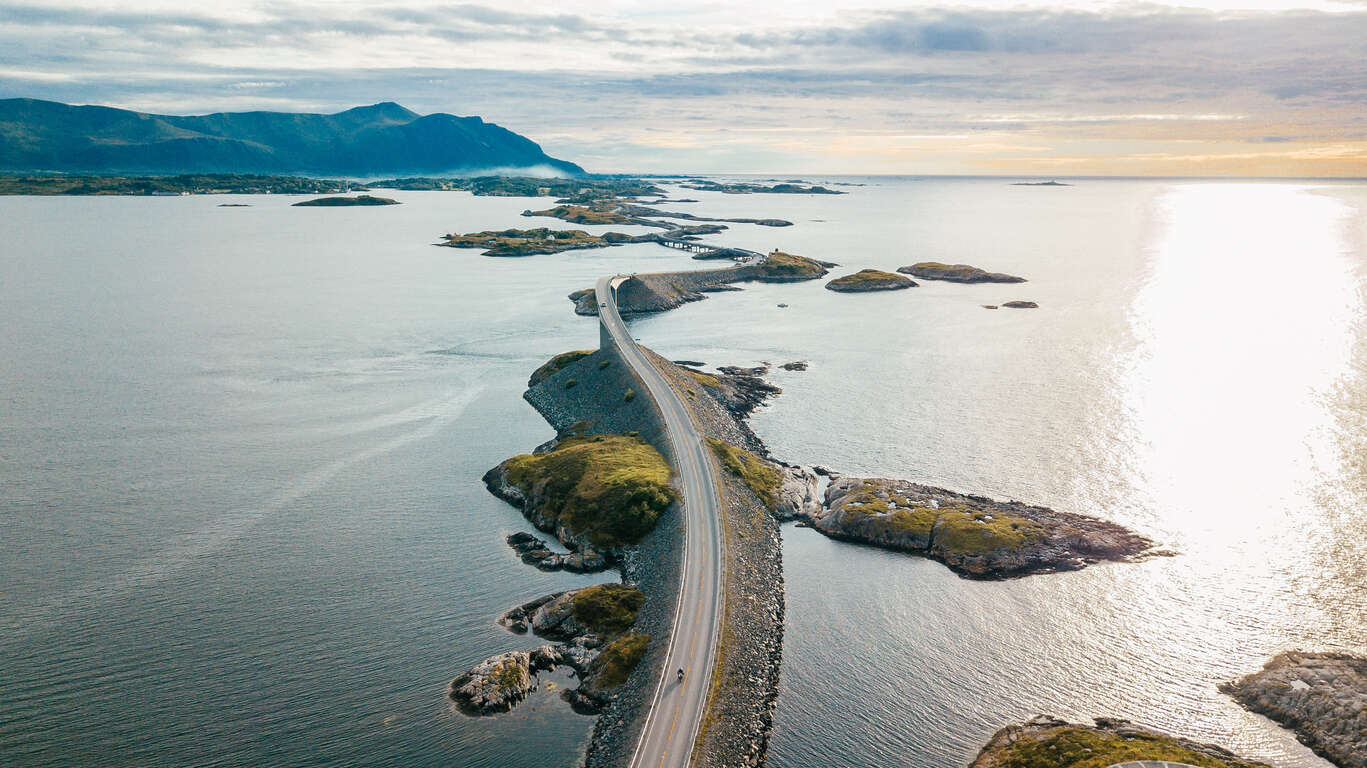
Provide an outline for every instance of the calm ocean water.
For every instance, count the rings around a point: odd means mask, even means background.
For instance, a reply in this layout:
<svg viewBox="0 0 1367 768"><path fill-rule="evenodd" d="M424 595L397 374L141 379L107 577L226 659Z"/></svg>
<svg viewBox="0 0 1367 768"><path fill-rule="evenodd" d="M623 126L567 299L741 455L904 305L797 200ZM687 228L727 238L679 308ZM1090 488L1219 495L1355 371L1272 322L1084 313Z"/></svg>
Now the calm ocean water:
<svg viewBox="0 0 1367 768"><path fill-rule="evenodd" d="M528 372L552 353L594 344L597 329L563 298L605 272L707 267L669 250L645 245L502 261L430 245L443 232L525 225L526 200L396 192L402 207L292 210L289 198L0 198L0 754L9 765L572 766L592 724L546 692L505 717L468 720L443 698L447 680L486 654L534 644L492 624L497 613L535 595L600 579L537 572L516 561L500 539L524 523L478 482L487 467L552 435L520 396ZM805 529L785 529L789 620L773 765L962 766L996 727L1036 713L1127 716L1286 766L1324 765L1280 729L1231 705L1214 687L1287 647L1367 649L1367 332L1367 186L1334 184L1089 181L1067 189L1012 187L999 180L873 178L841 197L727 196L690 192L689 212L791 218L787 230L737 225L714 241L888 269L921 260L962 261L1031 278L1017 287L934 284L890 295L835 295L819 285L755 286L632 323L642 341L669 356L729 365L808 359L809 371L773 373L785 392L752 421L778 457L858 473L901 477L1113 518L1157 538L1182 556L1002 583L964 582L933 562L831 542ZM983 310L978 304L1036 299L1038 311Z"/></svg>

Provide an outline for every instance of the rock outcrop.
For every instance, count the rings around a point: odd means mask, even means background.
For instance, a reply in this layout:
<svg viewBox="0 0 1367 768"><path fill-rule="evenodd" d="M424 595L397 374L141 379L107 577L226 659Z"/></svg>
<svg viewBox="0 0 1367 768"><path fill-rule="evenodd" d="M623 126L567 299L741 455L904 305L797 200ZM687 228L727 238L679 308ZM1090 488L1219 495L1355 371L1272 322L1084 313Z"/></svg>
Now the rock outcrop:
<svg viewBox="0 0 1367 768"><path fill-rule="evenodd" d="M1029 308L1038 308L1039 305L1033 301L1015 300L1002 303L1000 306L1006 308L1020 309Z"/></svg>
<svg viewBox="0 0 1367 768"><path fill-rule="evenodd" d="M1002 502L901 480L854 478L833 478L826 492L824 508L805 516L812 527L828 536L921 555L937 560L967 578L997 579L1049 572L1076 570L1099 561L1127 561L1143 555L1157 555L1150 540L1112 522L1015 502Z"/></svg>
<svg viewBox="0 0 1367 768"><path fill-rule="evenodd" d="M1236 699L1247 709L1262 714L1294 731L1299 739L1318 754L1342 768L1367 768L1367 658L1341 653L1310 653L1293 651L1280 654L1268 662L1261 671L1221 686L1220 690Z"/></svg>
<svg viewBox="0 0 1367 768"><path fill-rule="evenodd" d="M1023 283L1025 279L1017 276L1001 273L993 273L974 266L963 264L947 264L936 262L923 262L898 268L897 272L928 280L937 280L962 283Z"/></svg>
<svg viewBox="0 0 1367 768"><path fill-rule="evenodd" d="M872 269L866 269L855 273L837 278L827 283L825 287L829 290L840 292L868 292L897 290L916 287L918 283L903 275Z"/></svg>
<svg viewBox="0 0 1367 768"><path fill-rule="evenodd" d="M1142 761L1171 762L1223 768L1268 768L1264 765L1248 761L1219 746L1168 735L1121 719L1097 718L1092 726L1074 724L1049 716L1039 716L1023 724L1007 726L994 734L968 768L1069 768L1076 765L1090 768Z"/></svg>

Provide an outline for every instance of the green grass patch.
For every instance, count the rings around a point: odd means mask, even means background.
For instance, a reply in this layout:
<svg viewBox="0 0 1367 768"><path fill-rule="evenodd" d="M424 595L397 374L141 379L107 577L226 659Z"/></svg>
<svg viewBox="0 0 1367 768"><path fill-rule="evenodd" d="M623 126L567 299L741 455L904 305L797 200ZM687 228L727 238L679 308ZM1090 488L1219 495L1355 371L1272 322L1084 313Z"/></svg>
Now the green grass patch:
<svg viewBox="0 0 1367 768"><path fill-rule="evenodd" d="M818 261L808 258L775 250L768 254L763 264L757 266L756 270L763 276L791 278L815 278L823 276L826 272L826 268Z"/></svg>
<svg viewBox="0 0 1367 768"><path fill-rule="evenodd" d="M1173 739L1156 734L1137 734L1124 737L1077 727L1059 727L1034 736L1024 736L1006 749L1003 759L996 764L996 768L1102 768L1119 763L1137 760L1181 762L1205 768L1253 768L1259 764L1235 760L1225 762L1183 747Z"/></svg>
<svg viewBox="0 0 1367 768"><path fill-rule="evenodd" d="M596 633L611 636L625 631L634 623L645 598L640 590L621 584L608 583L587 588L577 593L573 600L573 614L576 620Z"/></svg>
<svg viewBox="0 0 1367 768"><path fill-rule="evenodd" d="M995 516L965 507L952 508L940 508L934 531L934 548L962 554L974 554L992 551L1015 549L1032 540L1042 537L1046 531L1039 525L1023 518L1007 516Z"/></svg>
<svg viewBox="0 0 1367 768"><path fill-rule="evenodd" d="M731 445L723 441L708 437L707 442L725 469L745 483L768 508L775 509L778 492L782 482L782 474L777 468L750 452Z"/></svg>
<svg viewBox="0 0 1367 768"><path fill-rule="evenodd" d="M531 387L549 378L561 370L579 360L592 354L596 350L576 350L556 355L534 371L529 379L528 386Z"/></svg>
<svg viewBox="0 0 1367 768"><path fill-rule="evenodd" d="M684 368L685 372L700 384L706 387L713 388L719 388L721 384L720 380L715 376L695 371L690 369Z"/></svg>
<svg viewBox="0 0 1367 768"><path fill-rule="evenodd" d="M507 659L499 664L493 671L492 676L496 683L502 688L508 690L517 689L524 685L527 679L525 670L518 664L511 659Z"/></svg>
<svg viewBox="0 0 1367 768"><path fill-rule="evenodd" d="M538 486L547 511L576 534L586 534L597 546L614 547L636 542L653 528L659 517L678 496L670 484L670 467L656 449L641 439L622 435L567 438L548 453L518 455L507 462L508 479L531 497Z"/></svg>
<svg viewBox="0 0 1367 768"><path fill-rule="evenodd" d="M650 636L642 634L631 634L618 639L608 645L593 662L591 667L597 687L604 689L615 688L625 683L631 673L641 661L649 644Z"/></svg>

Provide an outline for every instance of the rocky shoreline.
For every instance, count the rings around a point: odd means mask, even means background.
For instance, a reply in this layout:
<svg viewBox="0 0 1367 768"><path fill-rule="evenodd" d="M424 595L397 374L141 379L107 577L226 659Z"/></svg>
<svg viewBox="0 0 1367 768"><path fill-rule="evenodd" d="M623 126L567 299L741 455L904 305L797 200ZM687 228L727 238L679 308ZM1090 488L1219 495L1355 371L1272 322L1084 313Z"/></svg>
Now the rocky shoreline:
<svg viewBox="0 0 1367 768"><path fill-rule="evenodd" d="M1280 654L1268 662L1263 669L1238 680L1221 685L1220 690L1235 699L1245 708L1263 715L1294 731L1298 739L1318 754L1341 768L1367 768L1367 658L1343 653L1312 653L1293 651Z"/></svg>

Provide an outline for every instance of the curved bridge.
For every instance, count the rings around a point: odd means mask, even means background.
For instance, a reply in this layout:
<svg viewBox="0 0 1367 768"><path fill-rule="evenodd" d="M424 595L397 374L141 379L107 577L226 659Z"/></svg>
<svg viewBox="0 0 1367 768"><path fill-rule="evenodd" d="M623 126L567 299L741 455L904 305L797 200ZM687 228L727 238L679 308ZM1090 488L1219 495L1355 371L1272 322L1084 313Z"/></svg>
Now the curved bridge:
<svg viewBox="0 0 1367 768"><path fill-rule="evenodd" d="M688 408L631 337L616 307L615 289L626 277L603 277L595 284L603 346L611 343L641 381L663 417L680 483L685 519L685 539L679 595L664 666L629 768L681 767L688 765L702 720L711 683L723 606L721 587L723 571L719 486L706 446L694 425ZM678 668L686 671L681 683L675 675Z"/></svg>

